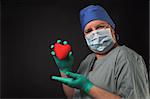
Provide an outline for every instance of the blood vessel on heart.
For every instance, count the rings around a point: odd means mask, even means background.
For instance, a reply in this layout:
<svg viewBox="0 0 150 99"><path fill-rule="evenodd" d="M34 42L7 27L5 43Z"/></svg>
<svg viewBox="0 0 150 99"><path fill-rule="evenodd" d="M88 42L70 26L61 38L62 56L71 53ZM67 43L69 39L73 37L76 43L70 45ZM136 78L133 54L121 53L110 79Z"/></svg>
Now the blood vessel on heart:
<svg viewBox="0 0 150 99"><path fill-rule="evenodd" d="M68 44L63 45L58 43L55 43L54 46L54 50L58 59L62 60L65 59L71 50L71 46Z"/></svg>

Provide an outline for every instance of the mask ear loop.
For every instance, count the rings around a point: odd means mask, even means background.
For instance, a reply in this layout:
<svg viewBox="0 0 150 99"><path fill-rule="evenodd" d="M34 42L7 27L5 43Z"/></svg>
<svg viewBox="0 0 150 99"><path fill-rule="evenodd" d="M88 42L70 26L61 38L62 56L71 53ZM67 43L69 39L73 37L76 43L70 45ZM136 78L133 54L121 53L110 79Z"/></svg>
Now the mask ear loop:
<svg viewBox="0 0 150 99"><path fill-rule="evenodd" d="M117 32L116 34L115 37L116 35L116 40L119 41L119 36Z"/></svg>
<svg viewBox="0 0 150 99"><path fill-rule="evenodd" d="M116 40L119 41L119 37L118 33L115 32L115 36ZM115 29L113 30L115 31Z"/></svg>

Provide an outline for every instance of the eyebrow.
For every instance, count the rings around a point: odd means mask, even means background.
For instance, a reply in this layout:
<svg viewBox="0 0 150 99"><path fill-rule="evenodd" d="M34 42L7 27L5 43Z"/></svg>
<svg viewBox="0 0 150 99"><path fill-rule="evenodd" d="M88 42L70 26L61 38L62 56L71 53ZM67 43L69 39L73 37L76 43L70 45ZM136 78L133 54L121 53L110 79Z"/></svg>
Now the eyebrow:
<svg viewBox="0 0 150 99"><path fill-rule="evenodd" d="M87 33L91 31L92 29L93 28L89 28L87 29L83 32Z"/></svg>
<svg viewBox="0 0 150 99"><path fill-rule="evenodd" d="M94 27L101 26L105 26L105 24L103 23L101 24L99 24Z"/></svg>

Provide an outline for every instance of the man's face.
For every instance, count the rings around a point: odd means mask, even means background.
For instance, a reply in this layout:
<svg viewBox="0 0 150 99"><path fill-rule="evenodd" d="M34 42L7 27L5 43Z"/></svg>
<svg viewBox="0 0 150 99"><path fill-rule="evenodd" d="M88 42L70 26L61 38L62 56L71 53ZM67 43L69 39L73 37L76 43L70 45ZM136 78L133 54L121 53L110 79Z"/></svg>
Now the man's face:
<svg viewBox="0 0 150 99"><path fill-rule="evenodd" d="M110 28L111 30L112 38L113 36L114 40L116 40L115 33L114 29L105 21L99 20L94 20L90 22L85 26L84 30L84 34L85 36L95 30L103 29L106 28Z"/></svg>

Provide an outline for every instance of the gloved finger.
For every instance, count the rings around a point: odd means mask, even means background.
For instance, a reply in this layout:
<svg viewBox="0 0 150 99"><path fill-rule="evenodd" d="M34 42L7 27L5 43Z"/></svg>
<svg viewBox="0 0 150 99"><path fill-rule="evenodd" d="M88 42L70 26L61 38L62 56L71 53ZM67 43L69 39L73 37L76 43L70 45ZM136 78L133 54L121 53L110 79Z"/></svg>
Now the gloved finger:
<svg viewBox="0 0 150 99"><path fill-rule="evenodd" d="M69 54L70 57L72 55L72 51L70 51Z"/></svg>
<svg viewBox="0 0 150 99"><path fill-rule="evenodd" d="M54 49L54 45L51 45L50 48L53 49Z"/></svg>
<svg viewBox="0 0 150 99"><path fill-rule="evenodd" d="M69 44L68 43L67 41L63 41L64 46L65 44Z"/></svg>
<svg viewBox="0 0 150 99"><path fill-rule="evenodd" d="M71 77L76 78L80 76L80 74L70 72L66 72L65 74Z"/></svg>
<svg viewBox="0 0 150 99"><path fill-rule="evenodd" d="M61 40L57 40L57 43L61 43Z"/></svg>
<svg viewBox="0 0 150 99"><path fill-rule="evenodd" d="M53 55L54 60L58 62L59 61L60 61L56 56L56 54L53 50L51 53L52 57Z"/></svg>
<svg viewBox="0 0 150 99"><path fill-rule="evenodd" d="M54 56L55 54L54 50L53 52L52 50L51 55Z"/></svg>
<svg viewBox="0 0 150 99"><path fill-rule="evenodd" d="M67 78L55 76L52 76L52 79L56 80L65 84L67 84L71 82L72 80L72 78Z"/></svg>

